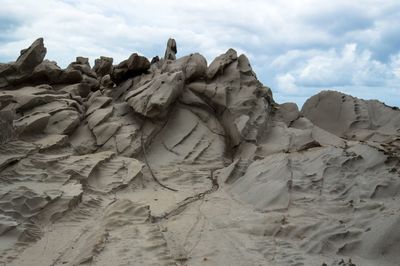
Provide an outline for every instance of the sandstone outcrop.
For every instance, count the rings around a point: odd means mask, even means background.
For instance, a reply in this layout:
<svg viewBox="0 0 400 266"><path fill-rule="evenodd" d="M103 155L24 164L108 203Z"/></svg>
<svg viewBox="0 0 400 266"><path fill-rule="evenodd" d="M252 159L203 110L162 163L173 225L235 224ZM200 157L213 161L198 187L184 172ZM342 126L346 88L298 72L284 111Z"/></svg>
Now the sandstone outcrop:
<svg viewBox="0 0 400 266"><path fill-rule="evenodd" d="M322 92L310 98L300 110L295 103L275 103L270 89L258 80L247 57L231 48L208 64L202 55L195 53L178 58L175 40L169 39L164 57L151 60L136 53L115 66L110 57L99 57L91 69L88 58L78 57L65 69L59 68L55 62L45 59L46 49L42 39L37 39L14 63L0 65L0 262L9 265L266 265L396 265L400 259L398 251L400 187L400 110L376 101L367 101L333 91Z"/></svg>

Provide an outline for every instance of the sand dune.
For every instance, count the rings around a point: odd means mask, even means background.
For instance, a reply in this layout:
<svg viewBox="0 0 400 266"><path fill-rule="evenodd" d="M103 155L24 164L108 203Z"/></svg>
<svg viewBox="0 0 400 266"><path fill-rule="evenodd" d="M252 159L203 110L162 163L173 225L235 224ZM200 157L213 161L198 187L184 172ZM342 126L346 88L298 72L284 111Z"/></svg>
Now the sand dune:
<svg viewBox="0 0 400 266"><path fill-rule="evenodd" d="M400 110L376 101L367 101L333 91L324 91L310 98L300 111L294 103L276 104L269 88L259 82L246 56L230 49L208 64L203 56L196 53L178 58L176 40L169 39L164 58L150 60L135 53L116 66L108 56L97 59L92 69L86 58L79 57L65 69L59 68L55 62L44 60L46 50L42 39L38 39L14 62L0 65L0 264L9 265L307 265L398 265L400 242Z"/></svg>

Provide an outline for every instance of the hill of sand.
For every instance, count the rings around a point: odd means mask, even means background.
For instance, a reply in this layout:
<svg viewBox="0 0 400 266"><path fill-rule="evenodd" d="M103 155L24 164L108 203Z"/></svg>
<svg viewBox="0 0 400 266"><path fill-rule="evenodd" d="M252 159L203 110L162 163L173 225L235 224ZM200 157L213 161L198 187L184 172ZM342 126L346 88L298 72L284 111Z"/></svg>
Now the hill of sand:
<svg viewBox="0 0 400 266"><path fill-rule="evenodd" d="M79 265L345 265L400 265L400 111L377 101L366 101L333 91L324 91L310 98L300 111L295 103L276 104L269 88L259 82L246 56L230 49L209 63L198 53L178 58L176 40L169 39L164 58L155 57L151 61L135 53L119 64L114 64L112 57L100 57L91 68L87 58L79 57L63 70L55 62L44 59L46 54L43 39L38 39L13 62L0 65L0 265L36 266Z"/></svg>

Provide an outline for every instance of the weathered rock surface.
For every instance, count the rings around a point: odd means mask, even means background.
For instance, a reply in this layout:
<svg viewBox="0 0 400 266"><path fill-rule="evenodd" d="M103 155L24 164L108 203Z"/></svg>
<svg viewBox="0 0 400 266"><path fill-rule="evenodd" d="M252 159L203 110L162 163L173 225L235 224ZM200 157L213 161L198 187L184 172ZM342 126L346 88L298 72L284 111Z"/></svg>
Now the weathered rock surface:
<svg viewBox="0 0 400 266"><path fill-rule="evenodd" d="M40 38L35 41L32 44L29 48L21 50L20 56L17 59L14 65L14 67L19 70L17 71L24 72L29 72L42 62L45 56L47 51L45 47L44 48L43 38Z"/></svg>
<svg viewBox="0 0 400 266"><path fill-rule="evenodd" d="M56 113L50 117L45 132L51 134L51 133L56 134L66 134L68 135L72 133L78 125L79 125L80 121L79 113L75 111L71 110L63 110Z"/></svg>
<svg viewBox="0 0 400 266"><path fill-rule="evenodd" d="M231 63L237 59L237 53L234 49L229 49L226 53L219 56L213 60L207 70L207 78L209 79L213 79L216 75L217 74L222 74L225 68Z"/></svg>
<svg viewBox="0 0 400 266"><path fill-rule="evenodd" d="M55 63L44 58L46 51L42 39L37 39L15 62L0 66L0 264L13 265L217 265L397 265L399 259L400 149L400 111L376 101L366 101L336 92L322 92L310 98L299 112L296 103L274 103L271 90L259 82L247 57L231 49L208 64L204 57L196 53L176 59L176 40L170 39L163 59L149 61L136 53L114 67L112 58L100 57L91 69L88 58L78 57L64 71Z"/></svg>
<svg viewBox="0 0 400 266"><path fill-rule="evenodd" d="M148 59L142 56L140 56L136 53L133 53L128 59L121 62L116 66L113 68L112 77L112 78L115 83L119 83L125 79L139 75L146 72L150 67L150 63Z"/></svg>
<svg viewBox="0 0 400 266"><path fill-rule="evenodd" d="M336 135L351 139L364 140L373 140L382 141L388 138L392 138L400 133L400 113L398 109L387 106L380 102L375 100L366 101L341 93L333 91L323 91L309 99L304 105L301 112L312 122L318 126Z"/></svg>
<svg viewBox="0 0 400 266"><path fill-rule="evenodd" d="M176 58L177 48L176 41L174 39L170 38L167 42L167 46L164 57L165 60L175 60Z"/></svg>
<svg viewBox="0 0 400 266"><path fill-rule="evenodd" d="M95 71L97 75L97 76L101 77L112 73L113 65L113 58L101 56L101 57L95 60L95 65L94 63L93 71Z"/></svg>
<svg viewBox="0 0 400 266"><path fill-rule="evenodd" d="M22 134L30 134L39 133L43 132L47 125L50 118L50 115L45 113L36 113L31 115L27 115L17 120L15 120L14 125L15 129Z"/></svg>
<svg viewBox="0 0 400 266"><path fill-rule="evenodd" d="M21 54L16 61L8 64L0 64L0 88L6 88L8 87L26 83L31 84L43 84L41 83L53 84L74 83L82 80L82 76L79 71L72 69L61 70L54 61L43 60L46 54L46 49L44 46L43 39L39 38L28 48L21 51Z"/></svg>
<svg viewBox="0 0 400 266"><path fill-rule="evenodd" d="M189 82L193 80L200 79L204 78L207 70L207 62L205 58L201 55L197 53L171 61L166 61L162 68L162 71L171 73L175 72L182 71L185 77L186 82Z"/></svg>
<svg viewBox="0 0 400 266"><path fill-rule="evenodd" d="M125 99L132 108L136 112L150 118L165 116L170 106L180 94L183 88L185 80L183 72L176 72L174 73L169 73L161 74L155 77L148 83L131 91L126 95Z"/></svg>

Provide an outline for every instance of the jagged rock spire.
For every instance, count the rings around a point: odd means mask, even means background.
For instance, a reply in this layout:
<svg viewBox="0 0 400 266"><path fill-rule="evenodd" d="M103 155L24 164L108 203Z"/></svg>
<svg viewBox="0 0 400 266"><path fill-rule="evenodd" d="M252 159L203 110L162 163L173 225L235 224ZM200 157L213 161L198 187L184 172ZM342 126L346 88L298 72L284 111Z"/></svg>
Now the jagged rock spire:
<svg viewBox="0 0 400 266"><path fill-rule="evenodd" d="M176 42L173 38L169 38L166 49L164 59L167 60L174 60L176 59L177 47Z"/></svg>

